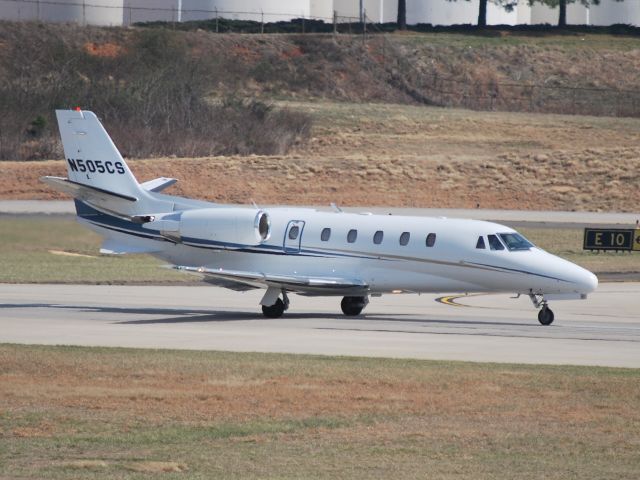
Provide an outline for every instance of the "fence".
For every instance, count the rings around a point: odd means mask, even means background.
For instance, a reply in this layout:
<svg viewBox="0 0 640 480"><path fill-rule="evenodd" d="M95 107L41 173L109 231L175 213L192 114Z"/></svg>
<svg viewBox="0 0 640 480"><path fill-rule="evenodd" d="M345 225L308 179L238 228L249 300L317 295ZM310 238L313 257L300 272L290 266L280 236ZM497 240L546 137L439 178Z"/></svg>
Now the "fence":
<svg viewBox="0 0 640 480"><path fill-rule="evenodd" d="M221 19L252 21L263 24L299 19L309 21L323 22L328 24L359 22L359 18L336 14L326 10L326 15L312 14L309 8L286 12L254 10L225 10L214 7L209 9L201 8L185 8L180 0L161 0L157 2L164 5L147 6L136 4L135 0L48 0L0 0L0 19L19 21L37 21L70 22L86 25L131 25L139 23L162 21L167 22L177 22Z"/></svg>
<svg viewBox="0 0 640 480"><path fill-rule="evenodd" d="M368 52L374 54L382 63L391 83L419 102L437 106L466 108L476 110L493 110L604 116L640 117L640 91L617 89L542 85L505 82L473 82L422 71L417 69L390 37L382 32L377 25L372 23L365 30L365 35L372 34L367 37Z"/></svg>
<svg viewBox="0 0 640 480"><path fill-rule="evenodd" d="M0 0L0 17L9 17L14 14L14 20L45 20L50 17L57 21L74 21L82 24L112 21L116 24L127 25L142 21L168 22L175 28L187 28L188 25L180 22L208 22L207 29L218 32L239 31L243 33L327 33L352 35L353 40L363 43L361 57L379 63L390 83L420 102L437 106L466 108L480 110L495 110L640 117L640 92L631 90L525 84L500 82L482 83L447 77L416 68L387 33L389 27L367 21L366 11L361 22L359 18L339 15L335 11L331 17L310 15L306 10L299 14L289 13L195 9L180 9L172 7L147 7L134 5L126 0L118 5L99 4L99 0L65 1L43 0ZM6 6L14 6L10 13Z"/></svg>

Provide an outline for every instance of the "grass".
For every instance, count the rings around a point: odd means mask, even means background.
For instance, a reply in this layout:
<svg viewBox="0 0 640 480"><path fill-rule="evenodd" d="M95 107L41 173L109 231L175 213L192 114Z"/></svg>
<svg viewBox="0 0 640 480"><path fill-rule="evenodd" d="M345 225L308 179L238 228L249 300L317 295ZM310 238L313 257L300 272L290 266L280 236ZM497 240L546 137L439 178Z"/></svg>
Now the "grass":
<svg viewBox="0 0 640 480"><path fill-rule="evenodd" d="M447 362L233 353L0 345L0 478L147 478L151 472L166 471L165 478L471 478L475 479L600 478L635 479L640 468L640 370L587 367L502 365Z"/></svg>
<svg viewBox="0 0 640 480"><path fill-rule="evenodd" d="M162 263L146 255L106 256L99 254L101 237L67 217L23 217L1 216L0 224L0 283L146 283L179 282L192 281L193 277L183 275L159 267ZM80 256L63 255L59 252L75 254Z"/></svg>
<svg viewBox="0 0 640 480"><path fill-rule="evenodd" d="M499 47L524 45L550 49L565 49L569 50L578 49L611 50L627 51L639 48L640 41L639 37L603 34L590 34L572 33L560 35L552 33L518 32L505 32L501 35L497 34L486 35L438 32L440 33L414 33L402 34L401 43L405 45L437 45L457 47Z"/></svg>
<svg viewBox="0 0 640 480"><path fill-rule="evenodd" d="M517 229L536 245L548 251L580 265L596 273L617 273L640 272L640 255L636 252L603 252L597 253L583 250L583 229L559 228L522 228Z"/></svg>
<svg viewBox="0 0 640 480"><path fill-rule="evenodd" d="M17 217L5 216L0 218L0 283L114 283L121 284L179 282L192 282L194 277L161 268L161 262L146 255L106 256L98 254L101 241L99 236L68 217ZM521 228L521 232L535 244L597 273L640 272L640 254L605 253L597 254L582 250L582 229ZM59 252L67 252L86 256L74 256L60 255Z"/></svg>

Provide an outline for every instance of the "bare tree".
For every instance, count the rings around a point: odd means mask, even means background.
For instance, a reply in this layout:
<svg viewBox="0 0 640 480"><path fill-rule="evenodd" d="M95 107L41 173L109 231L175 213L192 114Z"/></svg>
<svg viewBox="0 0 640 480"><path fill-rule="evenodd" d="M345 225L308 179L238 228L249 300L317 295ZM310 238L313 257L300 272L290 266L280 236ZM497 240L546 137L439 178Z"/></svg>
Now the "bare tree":
<svg viewBox="0 0 640 480"><path fill-rule="evenodd" d="M406 0L398 0L398 1L397 24L399 29L402 30L406 30Z"/></svg>

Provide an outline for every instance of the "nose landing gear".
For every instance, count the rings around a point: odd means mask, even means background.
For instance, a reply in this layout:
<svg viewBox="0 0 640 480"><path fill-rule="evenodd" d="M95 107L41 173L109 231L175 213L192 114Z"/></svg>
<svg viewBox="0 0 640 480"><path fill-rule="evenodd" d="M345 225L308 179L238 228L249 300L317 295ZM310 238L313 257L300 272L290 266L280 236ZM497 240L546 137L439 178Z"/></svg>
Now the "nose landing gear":
<svg viewBox="0 0 640 480"><path fill-rule="evenodd" d="M541 309L538 314L538 319L541 324L547 326L552 324L554 320L554 314L552 310L550 309L545 305Z"/></svg>
<svg viewBox="0 0 640 480"><path fill-rule="evenodd" d="M545 326L551 325L554 320L554 315L553 311L549 308L546 300L545 300L543 295L537 295L532 293L528 295L536 308L540 308L538 315L538 319L540 323Z"/></svg>

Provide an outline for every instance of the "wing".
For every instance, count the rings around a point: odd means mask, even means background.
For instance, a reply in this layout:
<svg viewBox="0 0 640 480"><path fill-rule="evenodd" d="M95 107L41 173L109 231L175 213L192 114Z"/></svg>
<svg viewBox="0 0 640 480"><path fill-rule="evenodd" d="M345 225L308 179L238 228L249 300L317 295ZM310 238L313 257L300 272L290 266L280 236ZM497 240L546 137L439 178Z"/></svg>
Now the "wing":
<svg viewBox="0 0 640 480"><path fill-rule="evenodd" d="M255 288L274 287L300 293L331 295L363 295L368 292L369 286L361 280L329 277L273 275L259 272L254 272L207 268L203 267L175 266L177 270L201 274L207 277L242 284Z"/></svg>

